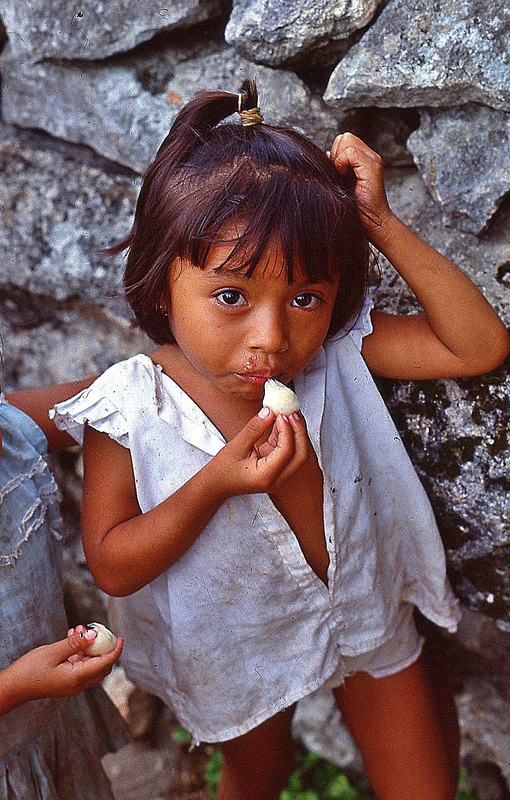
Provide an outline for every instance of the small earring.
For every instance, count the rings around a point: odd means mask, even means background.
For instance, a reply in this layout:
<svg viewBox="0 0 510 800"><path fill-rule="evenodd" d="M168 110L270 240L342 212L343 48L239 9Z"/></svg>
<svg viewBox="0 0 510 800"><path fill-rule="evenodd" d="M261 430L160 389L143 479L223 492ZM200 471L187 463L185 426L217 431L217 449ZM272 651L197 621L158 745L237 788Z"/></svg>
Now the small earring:
<svg viewBox="0 0 510 800"><path fill-rule="evenodd" d="M158 313L165 317L168 317L168 310L164 304L160 301L159 300L156 306L156 309Z"/></svg>

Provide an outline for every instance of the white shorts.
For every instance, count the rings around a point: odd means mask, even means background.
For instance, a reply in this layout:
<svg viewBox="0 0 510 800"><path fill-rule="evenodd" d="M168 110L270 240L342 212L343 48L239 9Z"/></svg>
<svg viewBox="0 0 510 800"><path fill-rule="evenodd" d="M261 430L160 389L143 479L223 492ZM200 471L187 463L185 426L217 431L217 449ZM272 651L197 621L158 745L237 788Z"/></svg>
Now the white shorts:
<svg viewBox="0 0 510 800"><path fill-rule="evenodd" d="M410 603L403 603L398 612L396 630L392 637L377 648L357 656L342 656L337 669L324 685L323 688L333 689L339 686L344 682L345 678L358 672L365 672L375 678L382 678L400 672L415 662L419 657L423 648L424 640L417 630L414 620L414 605Z"/></svg>

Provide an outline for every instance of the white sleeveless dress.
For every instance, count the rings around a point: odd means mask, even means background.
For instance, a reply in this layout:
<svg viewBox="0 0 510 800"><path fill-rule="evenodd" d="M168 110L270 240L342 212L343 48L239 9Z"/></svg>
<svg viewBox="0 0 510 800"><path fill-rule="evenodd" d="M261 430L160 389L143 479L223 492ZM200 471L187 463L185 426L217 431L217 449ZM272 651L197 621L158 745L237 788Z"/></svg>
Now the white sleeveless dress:
<svg viewBox="0 0 510 800"><path fill-rule="evenodd" d="M324 522L330 562L327 587L310 568L291 529L265 493L234 497L225 502L191 547L174 566L132 596L112 599L116 629L126 639L122 662L130 678L167 702L197 741L215 742L238 736L323 685L336 670L342 656L357 656L387 642L395 632L402 603L414 603L429 619L453 632L459 619L458 605L447 582L443 547L427 497L360 352L363 335L371 330L368 303L355 328L329 339L294 382L308 430L324 476ZM223 447L226 441L193 400L146 355L139 355L111 367L89 389L55 408L55 422L81 442L86 422L130 449L140 509L145 512L166 499Z"/></svg>

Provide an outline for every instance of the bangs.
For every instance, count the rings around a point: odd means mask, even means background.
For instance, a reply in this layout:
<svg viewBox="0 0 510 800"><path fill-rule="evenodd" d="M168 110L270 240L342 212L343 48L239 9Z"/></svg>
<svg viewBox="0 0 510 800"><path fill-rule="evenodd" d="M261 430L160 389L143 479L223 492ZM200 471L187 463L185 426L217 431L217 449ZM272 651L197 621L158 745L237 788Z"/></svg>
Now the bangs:
<svg viewBox="0 0 510 800"><path fill-rule="evenodd" d="M278 163L273 155L264 160L237 153L226 170L223 150L221 163L214 164L215 143L209 140L194 159L181 166L178 182L173 190L179 197L175 217L178 221L177 242L178 255L203 270L212 245L233 244L232 248L219 268L240 271L250 277L274 244L278 242L288 282L292 284L298 275L313 283L332 280L343 273L343 266L351 261L352 233L346 219L358 216L355 205L340 183L339 174L324 154L320 154L324 160L319 169L315 163L303 161L303 154L300 146L299 163L294 165L292 141L286 153L288 158L283 160L280 146ZM231 126L223 125L218 128L218 136L232 138ZM208 150L208 174L204 175L201 166L204 147ZM346 210L346 205L353 206L351 215Z"/></svg>

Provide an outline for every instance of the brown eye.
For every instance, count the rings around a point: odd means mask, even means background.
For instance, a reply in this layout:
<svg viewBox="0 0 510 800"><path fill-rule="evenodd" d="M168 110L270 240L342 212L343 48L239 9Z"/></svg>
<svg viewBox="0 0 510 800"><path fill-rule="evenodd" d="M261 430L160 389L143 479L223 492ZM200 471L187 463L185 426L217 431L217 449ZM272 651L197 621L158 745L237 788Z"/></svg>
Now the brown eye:
<svg viewBox="0 0 510 800"><path fill-rule="evenodd" d="M215 295L215 296L222 304L230 306L235 306L242 305L245 301L243 296L240 291L227 289L228 290L223 290Z"/></svg>
<svg viewBox="0 0 510 800"><path fill-rule="evenodd" d="M318 297L311 293L303 293L298 295L293 299L292 304L301 308L309 308L314 306L320 301Z"/></svg>

